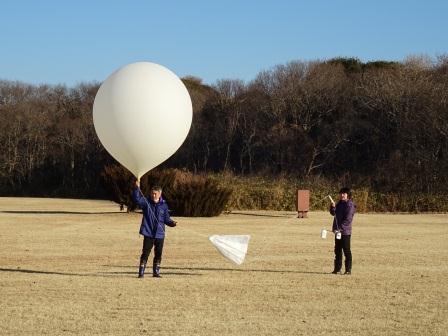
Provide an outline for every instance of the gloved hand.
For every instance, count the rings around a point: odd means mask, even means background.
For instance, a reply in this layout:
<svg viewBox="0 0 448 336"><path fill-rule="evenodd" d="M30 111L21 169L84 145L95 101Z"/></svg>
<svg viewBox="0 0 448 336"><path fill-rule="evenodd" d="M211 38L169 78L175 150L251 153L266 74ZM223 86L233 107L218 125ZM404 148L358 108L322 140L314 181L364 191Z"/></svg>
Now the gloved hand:
<svg viewBox="0 0 448 336"><path fill-rule="evenodd" d="M167 223L167 225L171 227L175 227L177 224L177 222L175 221L170 222L172 223Z"/></svg>

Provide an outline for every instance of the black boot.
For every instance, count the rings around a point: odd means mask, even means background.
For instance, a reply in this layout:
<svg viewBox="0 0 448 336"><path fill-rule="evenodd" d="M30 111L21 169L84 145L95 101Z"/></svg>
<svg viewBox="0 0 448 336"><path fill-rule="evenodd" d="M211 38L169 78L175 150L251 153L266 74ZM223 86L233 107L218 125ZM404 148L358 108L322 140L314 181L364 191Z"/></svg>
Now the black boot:
<svg viewBox="0 0 448 336"><path fill-rule="evenodd" d="M345 263L345 273L343 274L347 275L351 275L351 270L352 266L351 255L350 258L346 258Z"/></svg>
<svg viewBox="0 0 448 336"><path fill-rule="evenodd" d="M141 263L139 267L139 268L138 278L143 278L144 276L145 269L146 267L146 263Z"/></svg>
<svg viewBox="0 0 448 336"><path fill-rule="evenodd" d="M153 277L161 277L160 274L160 263L153 263Z"/></svg>
<svg viewBox="0 0 448 336"><path fill-rule="evenodd" d="M332 274L343 274L341 273L342 263L336 260L334 262L334 271L333 269Z"/></svg>

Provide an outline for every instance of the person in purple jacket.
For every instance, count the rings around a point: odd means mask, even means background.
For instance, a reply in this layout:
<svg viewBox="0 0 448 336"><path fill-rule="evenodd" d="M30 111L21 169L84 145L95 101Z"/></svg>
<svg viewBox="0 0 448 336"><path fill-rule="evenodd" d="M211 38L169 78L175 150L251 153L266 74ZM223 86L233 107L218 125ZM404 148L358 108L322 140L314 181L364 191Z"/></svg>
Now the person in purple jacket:
<svg viewBox="0 0 448 336"><path fill-rule="evenodd" d="M151 188L149 200L145 197L143 195L140 189L140 183L137 179L132 194L134 202L142 209L143 215L139 233L143 236L143 246L140 260L138 277L143 279L148 258L151 251L154 245L153 272L153 277L160 277L160 267L162 256L165 234L165 225L175 227L177 222L171 219L169 214L167 202L161 197L162 189L160 186L154 186Z"/></svg>
<svg viewBox="0 0 448 336"><path fill-rule="evenodd" d="M344 187L339 192L340 199L336 205L334 202L331 203L330 212L334 217L332 230L335 234L335 245L334 250L335 254L333 274L341 274L342 262L342 252L345 256L345 274L350 276L352 269L352 256L350 244L351 240L353 218L356 210L356 206L352 200L352 194L349 188Z"/></svg>

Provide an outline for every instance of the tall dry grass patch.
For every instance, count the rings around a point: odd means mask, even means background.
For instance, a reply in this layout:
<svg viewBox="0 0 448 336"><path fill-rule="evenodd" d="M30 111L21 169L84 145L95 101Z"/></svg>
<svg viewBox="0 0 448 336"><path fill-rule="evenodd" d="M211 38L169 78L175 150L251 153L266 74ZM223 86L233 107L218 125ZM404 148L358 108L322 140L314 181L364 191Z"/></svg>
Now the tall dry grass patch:
<svg viewBox="0 0 448 336"><path fill-rule="evenodd" d="M158 184L164 188L164 192L170 206L175 213L187 216L215 216L226 210L265 210L292 211L296 210L297 196L297 190L302 189L310 190L310 211L327 210L329 205L328 194L337 200L339 189L344 186L352 188L354 201L359 213L372 212L409 212L413 213L428 212L448 212L448 195L411 192L380 192L369 186L351 184L347 178L342 182L333 181L320 177L312 177L306 178L283 175L277 176L240 176L229 172L210 174L194 174L188 171L175 169L156 169L142 177L141 185L143 192L148 192L151 185ZM134 178L127 170L120 166L107 166L103 173L103 181L111 200L126 206L130 210L134 210L136 206L132 201L131 192Z"/></svg>
<svg viewBox="0 0 448 336"><path fill-rule="evenodd" d="M340 183L317 177L306 178L286 176L273 177L253 176L238 176L228 172L224 173L211 175L219 184L234 189L226 208L237 210L247 209L254 210L261 210L294 211L296 206L297 190L302 189L310 190L310 210L327 210L329 205L328 194L336 200L338 199L338 192L343 185L352 188L353 198L359 213L371 212L409 212L413 213L426 212L448 212L448 195L436 195L412 192L408 193L384 193L373 190L371 187L352 185L348 182Z"/></svg>
<svg viewBox="0 0 448 336"><path fill-rule="evenodd" d="M227 186L219 184L216 180L206 175L196 175L187 171L176 169L155 169L146 174L141 178L140 185L142 191L145 195L149 194L151 187L157 185L163 188L163 197L168 203L170 209L173 215L193 217L205 217L216 216L223 212L227 205L233 190ZM102 175L105 187L108 190L112 200L123 206L127 207L128 211L132 211L136 209L136 205L132 199L131 192L134 187L135 177L127 170L121 166L116 165L106 167Z"/></svg>

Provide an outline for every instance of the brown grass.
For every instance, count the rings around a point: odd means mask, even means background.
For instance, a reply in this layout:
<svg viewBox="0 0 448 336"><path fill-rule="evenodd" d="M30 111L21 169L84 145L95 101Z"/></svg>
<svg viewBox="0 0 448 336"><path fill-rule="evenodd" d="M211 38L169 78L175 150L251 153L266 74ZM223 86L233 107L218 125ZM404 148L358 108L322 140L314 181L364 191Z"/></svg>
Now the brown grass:
<svg viewBox="0 0 448 336"><path fill-rule="evenodd" d="M352 276L331 276L333 239L321 240L319 236L321 227L330 228L331 217L325 212L312 212L309 219L297 219L294 212L240 211L214 218L177 218L179 226L168 231L162 266L163 279L135 278L142 241L138 234L140 214L119 213L116 204L102 201L14 198L0 198L0 330L2 335L135 335L139 334L166 335L448 335L448 219L446 215L356 215L352 243L354 263ZM206 238L212 234L251 234L248 256L243 266L235 266L220 256Z"/></svg>

